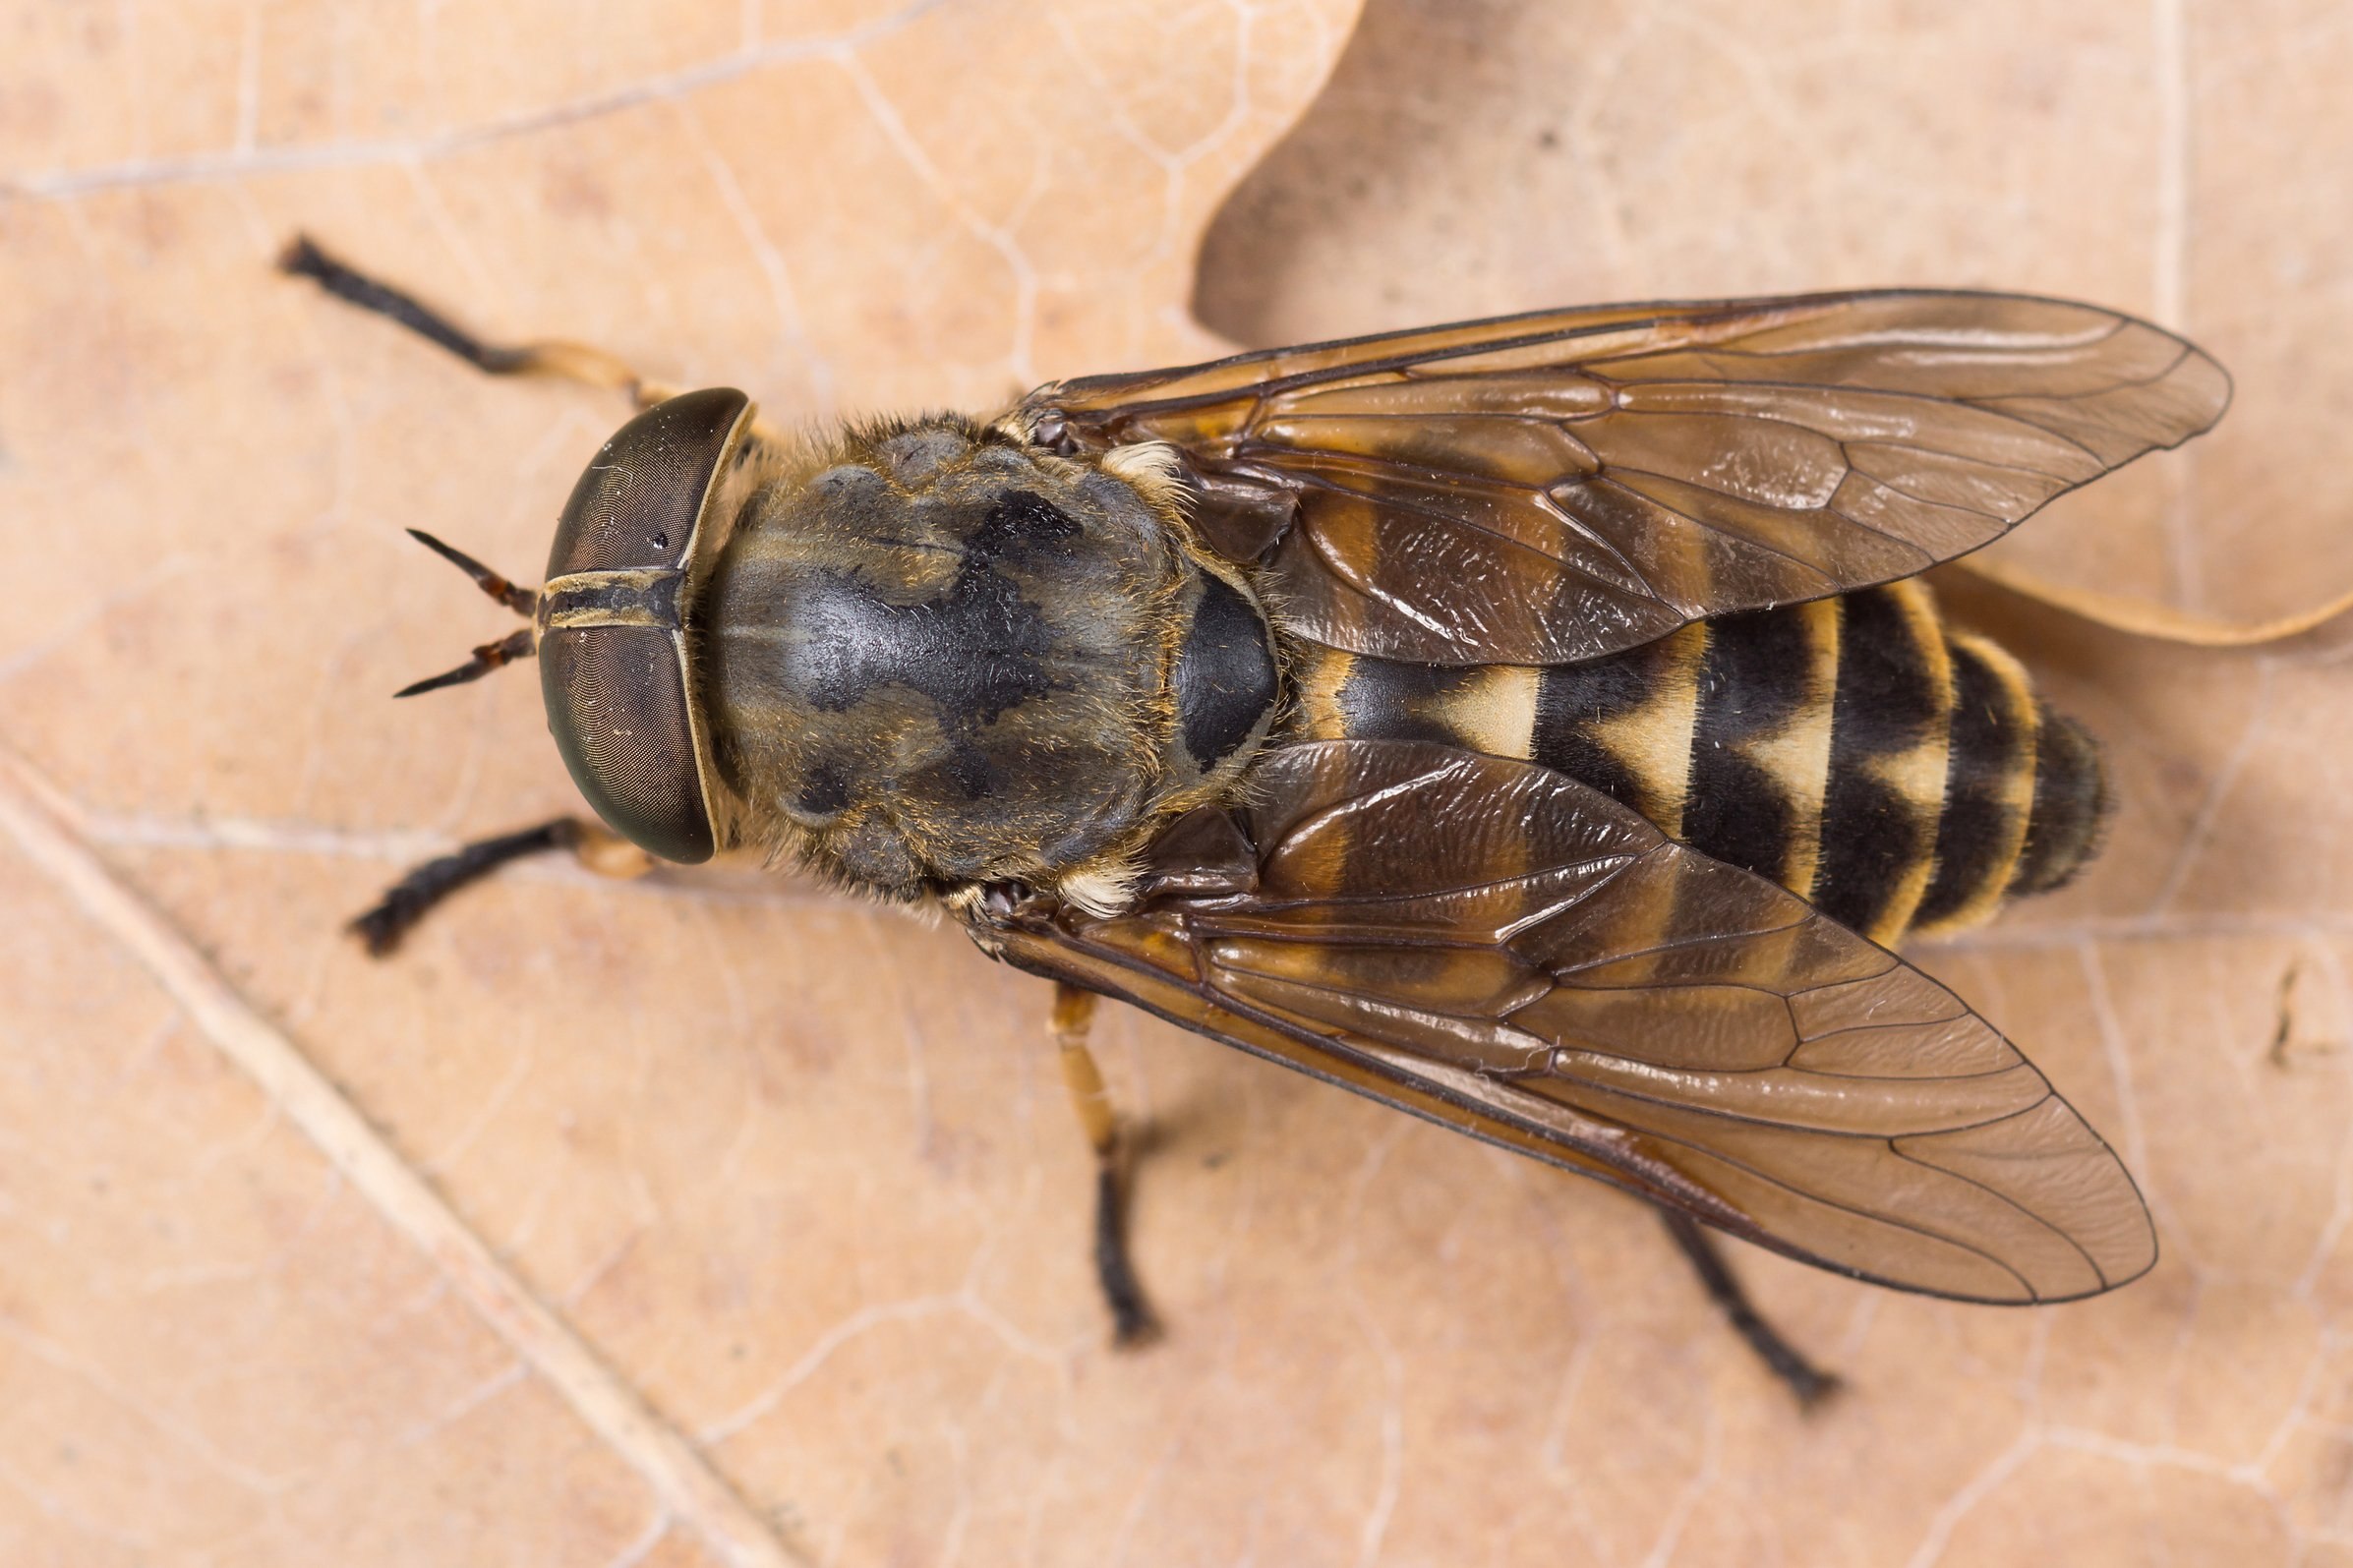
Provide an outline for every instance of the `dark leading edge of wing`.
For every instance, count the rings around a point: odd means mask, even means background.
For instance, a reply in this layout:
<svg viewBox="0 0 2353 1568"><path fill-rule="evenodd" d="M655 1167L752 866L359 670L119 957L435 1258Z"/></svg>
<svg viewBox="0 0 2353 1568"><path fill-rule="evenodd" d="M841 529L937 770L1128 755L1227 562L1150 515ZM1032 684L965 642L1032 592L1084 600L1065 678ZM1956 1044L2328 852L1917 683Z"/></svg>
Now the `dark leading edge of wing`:
<svg viewBox="0 0 2353 1568"><path fill-rule="evenodd" d="M1643 644L1691 619L1830 595L1906 576L1987 544L2062 492L2209 428L2229 400L2228 377L2195 346L2147 322L2089 306L2016 296L1915 290L1548 313L1241 356L1206 366L1046 385L1023 403L1028 417L1054 411L1085 448L1162 438L1181 447L1194 469L1291 495L1297 516L1265 561L1289 617L1305 635L1349 652L1441 664L1569 662Z"/></svg>
<svg viewBox="0 0 2353 1568"><path fill-rule="evenodd" d="M1131 915L1099 920L1066 909L1012 911L985 934L1018 965L1131 999L1174 1021L1486 1138L1599 1177L1812 1263L1899 1288L1990 1303L2047 1302L2094 1294L2133 1279L2154 1261L2154 1237L2135 1187L2115 1156L2016 1050L1944 988L1773 884L1668 840L1635 813L1548 769L1414 741L1333 741L1283 748L1261 765L1246 814L1195 813L1162 840L1169 877Z"/></svg>

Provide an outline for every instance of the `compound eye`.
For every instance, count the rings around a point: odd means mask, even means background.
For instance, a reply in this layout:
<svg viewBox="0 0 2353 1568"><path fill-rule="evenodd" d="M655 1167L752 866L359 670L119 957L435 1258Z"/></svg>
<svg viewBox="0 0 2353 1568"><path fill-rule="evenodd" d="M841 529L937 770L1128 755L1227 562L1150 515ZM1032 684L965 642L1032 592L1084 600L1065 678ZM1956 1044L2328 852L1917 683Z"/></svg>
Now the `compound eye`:
<svg viewBox="0 0 2353 1568"><path fill-rule="evenodd" d="M578 482L559 521L538 606L540 669L551 732L580 792L608 826L655 855L688 864L708 859L716 850L709 739L690 693L682 591L718 483L750 421L753 406L740 390L714 388L675 397L635 417L609 440Z"/></svg>
<svg viewBox="0 0 2353 1568"><path fill-rule="evenodd" d="M610 438L581 476L560 515L545 575L551 583L576 573L637 568L683 567L689 560L692 542L723 459L735 449L751 413L750 399L739 390L718 386L673 397L635 416Z"/></svg>
<svg viewBox="0 0 2353 1568"><path fill-rule="evenodd" d="M715 832L704 790L705 760L700 757L673 635L653 627L610 626L553 631L544 638L540 658L551 731L579 789L606 825L656 856L684 863L700 863L716 850Z"/></svg>

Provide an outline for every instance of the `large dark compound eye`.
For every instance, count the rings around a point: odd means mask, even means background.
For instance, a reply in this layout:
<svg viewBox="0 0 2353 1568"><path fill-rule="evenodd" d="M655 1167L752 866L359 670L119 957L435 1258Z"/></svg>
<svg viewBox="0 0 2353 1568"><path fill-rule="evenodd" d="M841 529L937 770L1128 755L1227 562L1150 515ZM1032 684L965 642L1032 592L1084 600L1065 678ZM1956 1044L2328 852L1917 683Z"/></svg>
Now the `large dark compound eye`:
<svg viewBox="0 0 2353 1568"><path fill-rule="evenodd" d="M700 862L716 852L709 742L688 687L682 591L720 476L750 423L752 406L745 393L713 387L671 399L631 419L610 439L579 480L560 516L537 609L543 692L552 733L579 790L608 826L655 855L679 862Z"/></svg>

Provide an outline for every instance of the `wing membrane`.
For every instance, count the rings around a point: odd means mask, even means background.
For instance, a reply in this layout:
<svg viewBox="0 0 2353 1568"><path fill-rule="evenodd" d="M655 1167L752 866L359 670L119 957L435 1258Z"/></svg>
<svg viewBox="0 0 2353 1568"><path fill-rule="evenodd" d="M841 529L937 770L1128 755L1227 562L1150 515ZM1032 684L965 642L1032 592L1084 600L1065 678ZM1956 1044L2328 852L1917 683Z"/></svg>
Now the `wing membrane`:
<svg viewBox="0 0 2353 1568"><path fill-rule="evenodd" d="M1247 483L1295 506L1265 564L1288 616L1306 636L1351 652L1435 663L1560 663L1646 643L1691 619L1845 592L1911 574L1984 545L2064 491L2208 428L2228 402L2228 377L2192 344L2140 320L2088 306L2016 296L1942 292L1882 292L1548 313L1255 354L1195 368L1056 383L1030 394L1021 418L1054 417L1085 447L1171 440L1205 479Z"/></svg>
<svg viewBox="0 0 2353 1568"><path fill-rule="evenodd" d="M1810 1262L1903 1288L1978 1301L2024 1303L2091 1295L2135 1277L2154 1260L2154 1240L2136 1190L2114 1155L2023 1057L1949 991L1773 884L1668 840L1633 812L1549 769L1411 741L1336 741L1285 747L1261 764L1240 835L1256 872L1207 884L1181 876L1126 916L1016 910L983 937L1020 965L1131 999L1178 1022L1455 1127L1620 1185ZM1190 855L1208 840L1190 822Z"/></svg>

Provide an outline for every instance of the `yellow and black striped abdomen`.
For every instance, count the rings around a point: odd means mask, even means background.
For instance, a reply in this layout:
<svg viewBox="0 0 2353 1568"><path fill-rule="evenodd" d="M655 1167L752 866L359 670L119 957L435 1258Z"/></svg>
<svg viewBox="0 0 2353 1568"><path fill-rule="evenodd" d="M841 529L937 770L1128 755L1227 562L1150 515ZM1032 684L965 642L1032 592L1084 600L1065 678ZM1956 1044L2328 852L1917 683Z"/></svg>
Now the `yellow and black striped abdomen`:
<svg viewBox="0 0 2353 1568"><path fill-rule="evenodd" d="M2039 700L2017 662L1987 640L1946 630L1924 586L1910 580L1838 598L1695 623L1640 649L1584 664L1544 668L1417 666L1308 648L1296 664L1297 723L1304 737L1417 737L1543 763L1614 795L1692 846L1779 881L1844 923L1887 944L1909 933L1958 929L1989 917L2006 897L2059 886L2091 855L2106 801L2097 753L2088 734Z"/></svg>

